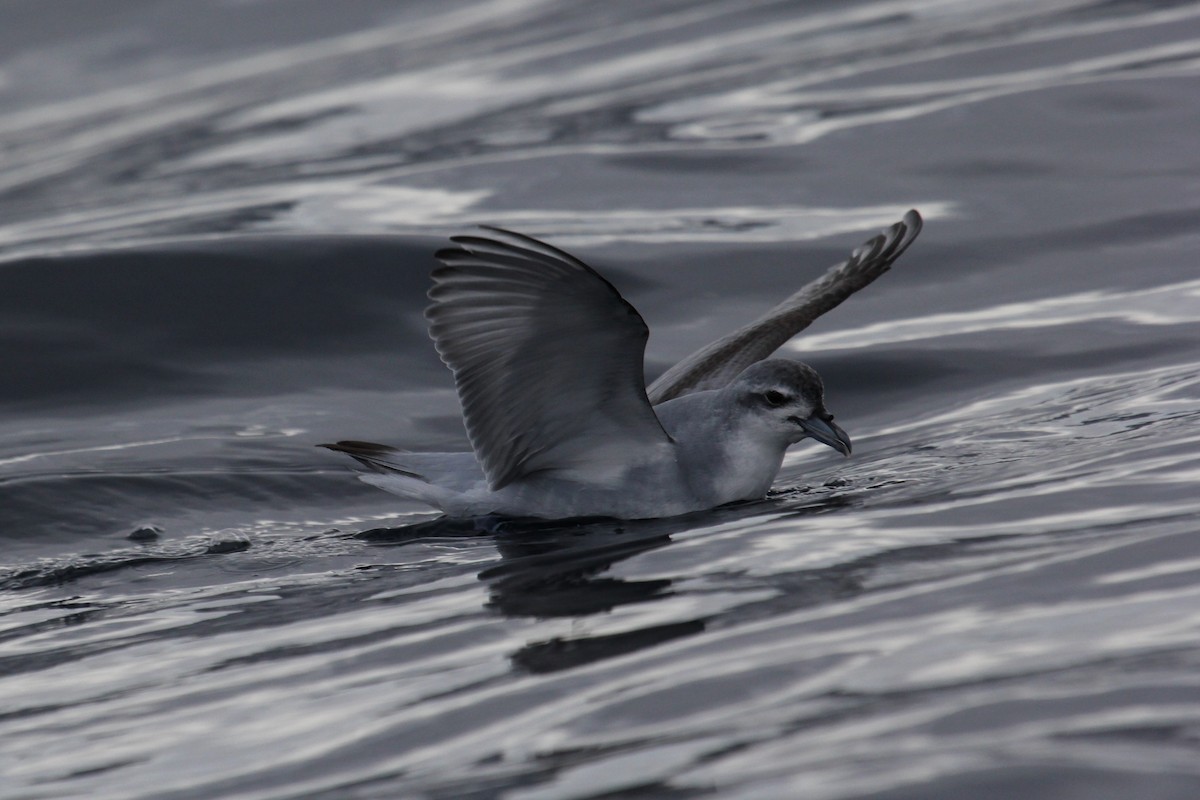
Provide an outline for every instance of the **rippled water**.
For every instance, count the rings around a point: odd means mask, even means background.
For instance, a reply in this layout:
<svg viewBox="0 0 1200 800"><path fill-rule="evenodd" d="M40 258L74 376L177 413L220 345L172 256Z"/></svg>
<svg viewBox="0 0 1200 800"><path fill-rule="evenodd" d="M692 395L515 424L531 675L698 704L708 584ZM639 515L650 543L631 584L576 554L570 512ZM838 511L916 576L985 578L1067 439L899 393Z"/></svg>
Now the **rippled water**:
<svg viewBox="0 0 1200 800"><path fill-rule="evenodd" d="M1200 146L1200 4L1165 2L669 2L576 3L253 0L77 3L0 7L0 797L9 798L1009 798L1192 798L1200 796ZM770 499L679 519L623 523L455 524L355 481L350 467L313 443L360 437L431 449L466 446L450 380L426 339L420 313L434 246L476 221L515 227L574 250L608 274L651 324L650 373L763 311L914 205L926 216L926 230L894 270L787 347L822 370L831 407L856 441L852 460L809 444L794 449Z"/></svg>

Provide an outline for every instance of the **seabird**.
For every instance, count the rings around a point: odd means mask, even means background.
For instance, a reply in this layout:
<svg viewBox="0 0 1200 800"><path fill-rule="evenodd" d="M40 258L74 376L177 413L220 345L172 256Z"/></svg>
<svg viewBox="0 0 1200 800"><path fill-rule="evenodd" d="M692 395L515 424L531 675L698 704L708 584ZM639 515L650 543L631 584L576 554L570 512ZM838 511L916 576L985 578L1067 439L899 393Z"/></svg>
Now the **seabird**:
<svg viewBox="0 0 1200 800"><path fill-rule="evenodd" d="M438 508L450 517L498 515L552 519L585 516L628 518L666 517L766 495L789 446L810 437L849 456L852 442L825 407L822 380L812 366L769 356L787 340L890 268L921 231L922 218L912 209L902 219L855 250L850 257L748 325L691 354L646 388L642 368L648 329L640 314L609 282L578 258L530 236L485 225L488 235L451 236L455 247L439 250L425 314L436 350L453 373L473 453L416 453L370 442L344 441L319 446L346 453L371 470L359 477L370 484Z"/></svg>

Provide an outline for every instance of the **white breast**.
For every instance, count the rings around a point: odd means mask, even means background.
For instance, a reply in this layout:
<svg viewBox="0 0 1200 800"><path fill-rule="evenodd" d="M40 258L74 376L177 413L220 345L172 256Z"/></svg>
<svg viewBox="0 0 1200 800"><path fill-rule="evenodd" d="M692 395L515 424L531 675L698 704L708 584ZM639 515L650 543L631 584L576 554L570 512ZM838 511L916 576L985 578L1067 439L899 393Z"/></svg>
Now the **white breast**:
<svg viewBox="0 0 1200 800"><path fill-rule="evenodd" d="M777 445L750 440L733 439L723 446L723 463L718 465L713 478L713 488L718 497L718 503L761 498L770 488L782 464L783 452Z"/></svg>

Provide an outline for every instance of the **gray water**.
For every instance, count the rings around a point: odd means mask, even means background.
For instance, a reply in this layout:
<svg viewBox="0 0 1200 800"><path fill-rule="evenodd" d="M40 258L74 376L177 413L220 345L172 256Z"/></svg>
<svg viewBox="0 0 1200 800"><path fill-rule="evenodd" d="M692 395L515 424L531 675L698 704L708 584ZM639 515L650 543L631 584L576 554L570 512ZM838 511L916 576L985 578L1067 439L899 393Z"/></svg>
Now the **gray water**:
<svg viewBox="0 0 1200 800"><path fill-rule="evenodd" d="M63 1L0 4L0 797L13 798L1200 798L1200 145L1200 4L1168 2L543 2ZM809 442L793 449L769 499L682 518L643 522L459 524L355 481L350 464L313 444L352 437L433 450L466 447L449 373L437 362L420 317L434 247L480 221L527 231L577 253L610 277L650 323L650 377L795 290L912 206L925 214L926 230L893 270L785 348L823 372L829 405L856 442L851 460Z"/></svg>

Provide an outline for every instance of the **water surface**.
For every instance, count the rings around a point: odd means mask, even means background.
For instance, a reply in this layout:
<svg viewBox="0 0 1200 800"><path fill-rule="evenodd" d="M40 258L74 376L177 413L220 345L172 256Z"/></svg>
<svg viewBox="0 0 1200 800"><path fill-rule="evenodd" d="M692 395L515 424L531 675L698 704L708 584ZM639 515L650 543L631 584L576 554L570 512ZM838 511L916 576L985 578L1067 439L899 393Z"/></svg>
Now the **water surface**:
<svg viewBox="0 0 1200 800"><path fill-rule="evenodd" d="M10 798L960 798L1192 798L1200 795L1200 351L1200 147L1200 5L1168 2L688 2L357 2L130 0L0 8L0 797ZM650 377L790 293L913 206L927 227L895 269L784 348L823 372L829 404L856 442L852 460L810 443L794 448L769 499L669 521L459 524L355 481L352 468L314 443L362 437L428 450L466 447L452 384L429 344L421 315L432 252L446 236L483 221L546 237L596 265L648 319Z"/></svg>

